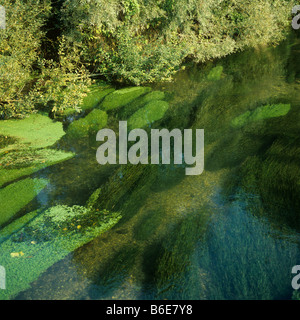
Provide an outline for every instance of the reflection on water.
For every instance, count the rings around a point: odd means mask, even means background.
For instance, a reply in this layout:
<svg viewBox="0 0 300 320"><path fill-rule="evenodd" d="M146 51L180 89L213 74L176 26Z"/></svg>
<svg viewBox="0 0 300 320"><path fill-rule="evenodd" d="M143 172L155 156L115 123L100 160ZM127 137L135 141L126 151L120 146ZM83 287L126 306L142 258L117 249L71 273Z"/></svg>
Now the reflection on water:
<svg viewBox="0 0 300 320"><path fill-rule="evenodd" d="M109 209L113 207L121 211L123 218L114 228L78 250L50 268L32 285L31 289L19 294L18 299L288 299L292 297L291 270L293 265L300 264L299 243L300 142L298 137L300 122L299 68L297 58L300 44L298 40L292 39L275 48L261 48L233 55L225 59L200 66L193 65L180 72L172 83L155 84L155 89L163 90L168 94L171 110L160 126L168 129L200 128L205 130L205 172L200 176L185 176L184 168L175 165L165 166L100 166L96 163L95 152L97 145L92 141L78 143L78 146L68 146L68 141L62 142L66 148L76 148L77 157L59 166L47 169L37 174L51 179L51 186L39 200L43 203L48 200L49 205L62 204L84 204L94 190L103 185L102 205ZM259 114L255 120L246 122L239 128L232 126L233 119L266 105L281 104L291 104L291 110L285 115ZM223 66L221 79L211 79L208 74L214 66ZM116 113L115 123L111 121L113 127L119 120Z"/></svg>

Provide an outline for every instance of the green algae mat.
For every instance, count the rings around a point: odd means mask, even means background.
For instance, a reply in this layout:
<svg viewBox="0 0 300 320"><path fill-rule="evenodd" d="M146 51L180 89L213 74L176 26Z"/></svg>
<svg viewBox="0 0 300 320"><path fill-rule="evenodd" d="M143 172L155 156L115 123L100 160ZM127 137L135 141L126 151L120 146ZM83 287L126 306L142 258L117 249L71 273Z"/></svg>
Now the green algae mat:
<svg viewBox="0 0 300 320"><path fill-rule="evenodd" d="M7 289L0 291L0 300L11 299L20 292L30 287L30 283L35 280L46 270L55 263L62 259L71 252L92 240L115 225L121 217L118 213L110 213L107 211L92 211L84 207L78 206L69 207L65 206L55 206L43 212L39 211L32 212L15 221L0 232L0 240L1 250L0 257L1 265L5 267L7 278Z"/></svg>
<svg viewBox="0 0 300 320"><path fill-rule="evenodd" d="M47 116L39 114L33 114L28 117L23 119L3 120L1 122L0 131L0 135L12 137L16 139L18 144L24 144L30 148L43 148L52 146L55 142L59 140L65 133L63 130L62 124L58 122L54 122ZM1 150L4 151L9 148L15 147L15 143Z"/></svg>

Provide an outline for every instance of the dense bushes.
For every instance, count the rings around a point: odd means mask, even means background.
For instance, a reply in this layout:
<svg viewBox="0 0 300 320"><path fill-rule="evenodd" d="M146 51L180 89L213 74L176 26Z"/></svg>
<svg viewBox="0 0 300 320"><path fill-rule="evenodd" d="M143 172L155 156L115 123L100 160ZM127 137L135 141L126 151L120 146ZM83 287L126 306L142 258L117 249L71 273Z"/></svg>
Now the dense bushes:
<svg viewBox="0 0 300 320"><path fill-rule="evenodd" d="M62 16L65 26L65 34L71 43L81 44L83 59L99 72L111 79L139 84L158 80L167 79L178 69L182 61L188 57L198 61L205 61L209 59L221 57L249 46L279 41L284 37L285 28L290 22L288 18L292 5L292 1L270 0L235 1L229 0L183 0L179 1L171 0L164 1L154 0L66 0L63 5Z"/></svg>
<svg viewBox="0 0 300 320"><path fill-rule="evenodd" d="M39 106L47 106L55 111L71 105L76 108L79 105L90 82L88 78L86 70L80 62L78 53L75 47L72 47L72 53L68 52L68 57L65 52L66 45L63 36L57 49L57 61L49 60L44 57L44 53L41 49L46 34L45 25L52 9L50 0L32 0L22 1L18 0L12 1L5 0L2 3L6 10L6 22L7 26L5 30L0 30L0 118L19 117L33 110Z"/></svg>
<svg viewBox="0 0 300 320"><path fill-rule="evenodd" d="M62 0L58 1L44 0L11 1L3 0L7 15L7 30L0 30L0 118L6 118L20 116L39 107L48 107L49 111L62 110L67 107L79 108L80 104L88 89L91 74L122 83L139 84L169 79L179 68L182 62L187 58L199 62L221 57L246 47L269 43L276 43L283 39L290 23L289 15L294 0L254 0L250 1L240 0L177 0ZM50 22L55 18L55 23Z"/></svg>

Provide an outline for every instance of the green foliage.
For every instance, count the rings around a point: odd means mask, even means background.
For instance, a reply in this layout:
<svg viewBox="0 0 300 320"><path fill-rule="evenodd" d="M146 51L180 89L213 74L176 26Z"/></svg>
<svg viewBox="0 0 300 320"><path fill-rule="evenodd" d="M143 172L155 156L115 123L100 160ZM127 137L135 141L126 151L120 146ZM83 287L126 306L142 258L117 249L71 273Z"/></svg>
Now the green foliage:
<svg viewBox="0 0 300 320"><path fill-rule="evenodd" d="M65 25L65 34L71 45L75 44L81 46L81 52L83 60L109 79L138 84L170 79L173 74L178 70L181 63L187 58L202 62L211 59L219 58L245 48L267 43L277 43L284 38L290 25L290 11L295 1L267 0L242 1L226 0L217 1L211 0L156 1L134 0L111 0L107 1L99 0L65 0L62 11L62 20Z"/></svg>
<svg viewBox="0 0 300 320"><path fill-rule="evenodd" d="M101 109L105 110L106 111L119 108L124 106L128 104L133 101L133 100L146 93L147 92L151 91L151 88L147 87L128 87L130 88L126 88L118 90L117 90L110 94L105 97L104 100L101 105Z"/></svg>
<svg viewBox="0 0 300 320"><path fill-rule="evenodd" d="M93 108L98 106L103 99L104 97L113 92L114 92L114 89L112 88L103 88L97 85L98 86L95 86L90 89L90 93L84 99L80 107L83 110L89 110Z"/></svg>
<svg viewBox="0 0 300 320"><path fill-rule="evenodd" d="M90 241L109 229L119 221L121 217L118 213L110 213L106 211L92 212L84 207L76 206L71 207L63 206L57 206L49 209L44 212L36 212L30 213L28 218L25 216L16 221L13 226L9 226L1 230L2 238L0 258L7 271L7 277L9 280L9 285L6 290L1 290L0 295L0 299L7 299L12 298L19 292L28 288L31 282L35 280L48 268L74 250Z"/></svg>
<svg viewBox="0 0 300 320"><path fill-rule="evenodd" d="M96 134L97 131L105 127L107 123L108 117L105 111L95 109L91 112L85 117L75 121L70 124L67 131L67 136L72 139L76 139L81 138L88 137L89 135Z"/></svg>
<svg viewBox="0 0 300 320"><path fill-rule="evenodd" d="M253 111L252 112L248 111L232 120L232 126L237 127L237 128L242 127L247 124L252 122L271 118L278 117L286 115L289 111L292 105L288 104L277 104L275 105L268 105L260 107L259 107Z"/></svg>
<svg viewBox="0 0 300 320"><path fill-rule="evenodd" d="M6 222L15 215L15 214L36 197L36 196L48 183L48 181L44 179L33 179L27 178L27 179L11 184L4 188L0 190L0 198L2 199L1 203L0 214L0 225Z"/></svg>
<svg viewBox="0 0 300 320"><path fill-rule="evenodd" d="M0 3L6 8L6 22L7 26L5 30L0 30L0 118L7 118L13 116L20 116L33 110L34 106L27 104L23 104L24 95L26 95L27 86L33 79L35 75L32 71L32 66L38 58L41 42L44 35L42 28L51 10L51 0L40 1L30 0L24 2L20 0L12 1L8 0L4 0Z"/></svg>
<svg viewBox="0 0 300 320"><path fill-rule="evenodd" d="M156 121L162 119L164 116L169 107L169 104L165 101L152 101L147 104L142 108L135 112L128 120L128 126L130 129L141 128L145 127L150 125Z"/></svg>
<svg viewBox="0 0 300 320"><path fill-rule="evenodd" d="M87 95L79 106L79 109L77 110L72 107L68 107L56 113L55 116L57 118L64 118L66 117L75 115L82 111L88 111L98 106L105 96L113 92L115 89L112 88L106 85L102 85L96 84L89 87L89 91Z"/></svg>
<svg viewBox="0 0 300 320"><path fill-rule="evenodd" d="M33 111L37 108L46 107L55 112L71 106L76 109L84 97L87 91L87 87L91 82L85 68L80 61L78 50L75 46L66 54L66 43L64 37L59 40L56 61L45 58L46 53L42 51L42 47L45 35L47 31L45 26L52 10L52 0L47 0L11 1L5 0L1 4L6 8L6 14L7 28L0 31L0 118L21 117Z"/></svg>
<svg viewBox="0 0 300 320"><path fill-rule="evenodd" d="M75 47L73 48L72 52L66 52L66 45L64 38L62 38L60 44L58 52L58 61L42 59L38 59L39 73L37 79L31 87L24 101L22 102L24 106L29 105L45 108L52 112L62 111L70 106L77 111L80 111L80 106L89 91L88 87L92 84L88 73L85 67L81 64L80 60L79 49Z"/></svg>
<svg viewBox="0 0 300 320"><path fill-rule="evenodd" d="M81 108L93 102L86 98L93 77L104 77L108 80L139 85L145 83L170 80L186 59L201 62L222 57L243 49L269 43L276 44L286 36L290 20L290 9L295 2L291 0L254 0L250 2L227 0L186 0L180 1L130 0L63 0L58 4L50 0L29 1L15 1L3 0L2 4L7 10L7 28L0 31L0 118L21 117L40 108L59 115L73 114L73 110L80 112ZM219 79L221 70L218 66L208 78ZM53 18L57 19L53 30Z"/></svg>
<svg viewBox="0 0 300 320"><path fill-rule="evenodd" d="M75 156L73 153L49 149L39 149L50 147L63 136L65 135L61 123L52 121L48 116L37 114L33 114L23 119L19 119L1 120L0 134L12 139L10 144L6 144L0 151L0 186L6 183L27 175L29 175L41 169L69 159Z"/></svg>

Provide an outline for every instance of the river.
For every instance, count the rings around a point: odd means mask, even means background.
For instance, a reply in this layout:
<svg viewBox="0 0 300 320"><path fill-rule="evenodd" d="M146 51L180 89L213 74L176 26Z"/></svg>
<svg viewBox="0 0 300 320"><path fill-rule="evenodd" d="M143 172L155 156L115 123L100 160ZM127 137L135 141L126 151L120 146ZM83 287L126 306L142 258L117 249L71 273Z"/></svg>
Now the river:
<svg viewBox="0 0 300 320"><path fill-rule="evenodd" d="M197 65L188 62L171 82L154 84L152 89L164 91L170 103L170 109L165 118L159 123L160 128L205 129L205 168L203 174L196 176L186 176L184 165L100 166L96 160L96 149L99 144L89 140L74 146L63 140L57 147L76 152L76 157L61 164L40 171L33 176L50 179L50 184L39 195L32 207L53 206L58 204L75 205L84 205L95 189L105 185L110 191L107 203L108 209L113 207L122 213L122 218L115 227L69 255L51 267L31 284L31 288L19 294L16 299L291 299L293 292L291 285L292 267L300 263L299 237L300 225L300 137L300 65L299 60L300 40L292 38L276 47L261 47L234 54L220 60ZM138 174L139 178L116 199L113 190L114 183L121 191L128 171ZM282 115L270 112L262 106L290 106L289 111ZM120 120L115 112L112 127Z"/></svg>

